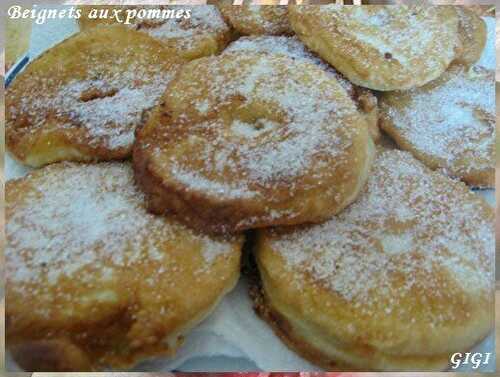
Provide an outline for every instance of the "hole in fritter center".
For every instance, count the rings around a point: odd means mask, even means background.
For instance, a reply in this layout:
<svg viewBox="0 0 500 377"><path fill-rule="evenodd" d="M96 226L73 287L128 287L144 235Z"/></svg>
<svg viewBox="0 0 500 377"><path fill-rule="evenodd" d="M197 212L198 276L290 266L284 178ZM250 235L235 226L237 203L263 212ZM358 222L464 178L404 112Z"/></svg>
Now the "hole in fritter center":
<svg viewBox="0 0 500 377"><path fill-rule="evenodd" d="M285 114L282 109L272 102L267 102L257 99L249 100L244 97L238 99L241 101L235 101L237 106L234 106L228 114L228 125L233 135L250 138L265 134L282 127L287 123Z"/></svg>
<svg viewBox="0 0 500 377"><path fill-rule="evenodd" d="M246 122L242 120L238 119L234 119L231 125L231 129L234 134L243 137L255 137L261 134L271 130L279 126L278 123L268 119L261 118L251 122Z"/></svg>
<svg viewBox="0 0 500 377"><path fill-rule="evenodd" d="M118 90L113 88L105 89L93 88L89 88L81 93L80 95L80 99L82 102L86 102L107 97L111 97L115 95L118 91Z"/></svg>

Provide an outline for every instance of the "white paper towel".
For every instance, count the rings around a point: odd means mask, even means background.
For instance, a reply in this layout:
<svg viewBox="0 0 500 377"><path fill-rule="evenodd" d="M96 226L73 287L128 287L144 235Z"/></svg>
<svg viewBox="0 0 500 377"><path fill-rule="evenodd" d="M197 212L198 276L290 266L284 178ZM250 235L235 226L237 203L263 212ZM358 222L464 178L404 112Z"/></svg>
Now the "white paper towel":
<svg viewBox="0 0 500 377"><path fill-rule="evenodd" d="M243 277L234 290L224 298L213 314L187 336L184 346L180 349L176 357L145 362L133 369L137 371L168 371L172 370L191 371L201 370L206 371L226 371L230 370L247 371L253 370L276 371L315 371L320 370L298 356L283 345L266 324L259 319L252 310L252 303L247 294L247 282ZM74 20L61 19L63 20L49 20L42 25L34 25L31 42L30 57L35 57L50 47L79 30ZM5 164L6 180L23 176L28 170L6 155ZM495 340L493 334L475 348L475 352L494 352ZM481 195L485 196L490 203L494 204L494 190L482 190ZM19 370L13 361L8 356L6 360L7 369L12 371ZM496 360L492 359L490 365L483 367L482 372L494 370ZM460 371L473 370L468 366L461 366Z"/></svg>

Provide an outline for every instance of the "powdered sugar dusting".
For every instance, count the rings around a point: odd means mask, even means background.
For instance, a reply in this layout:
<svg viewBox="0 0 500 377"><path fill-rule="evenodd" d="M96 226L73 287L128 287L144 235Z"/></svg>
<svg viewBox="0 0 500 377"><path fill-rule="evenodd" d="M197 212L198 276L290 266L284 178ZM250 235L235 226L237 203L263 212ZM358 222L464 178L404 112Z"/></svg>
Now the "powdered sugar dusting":
<svg viewBox="0 0 500 377"><path fill-rule="evenodd" d="M104 147L110 150L129 148L133 145L135 128L141 121L143 112L154 106L165 90L174 73L165 69L165 62L145 61L144 56L139 56L137 46L123 47L123 52L114 63L123 69L114 71L109 67L103 69L97 55L85 54L80 63L86 71L85 78L76 78L82 73L62 72L56 77L43 72L30 75L29 80L23 80L23 84L20 88L14 84L7 91L7 98L18 98L17 102L8 102L8 122L15 127L18 121L29 122L29 132L36 132L52 122L57 124L60 128L73 130L74 142L95 147ZM69 40L56 47L59 51L64 48L64 43L74 43ZM16 131L22 131L19 127Z"/></svg>
<svg viewBox="0 0 500 377"><path fill-rule="evenodd" d="M150 83L137 87L124 83L127 81L132 83L138 78L127 78L127 74L119 76L119 81L104 82L99 80L73 81L61 88L57 97L48 103L41 100L42 104L32 102L32 106L43 108L62 109L69 109L69 117L86 125L91 138L95 140L107 139L108 148L128 147L133 144L135 127L140 123L143 111L154 106L171 78L171 74L159 74ZM114 95L86 102L80 100L81 94L90 90L106 91L105 87L120 88Z"/></svg>
<svg viewBox="0 0 500 377"><path fill-rule="evenodd" d="M207 194L215 196L222 195L229 198L239 198L252 197L258 194L250 191L247 187L230 184L221 183L208 179L202 175L195 172L184 169L180 166L174 165L171 171L172 176L176 178L182 184L196 187L196 189Z"/></svg>
<svg viewBox="0 0 500 377"><path fill-rule="evenodd" d="M351 96L353 95L353 84L346 79L332 67L308 50L304 44L295 36L291 37L283 36L255 36L253 37L241 37L226 48L223 53L228 53L242 51L277 54L281 54L289 57L293 59L302 60L317 65L336 78Z"/></svg>
<svg viewBox="0 0 500 377"><path fill-rule="evenodd" d="M286 27L287 23L287 6L276 6L268 7L270 6L252 5L245 5L249 11L248 13L243 12L241 13L244 17L239 22L256 22L260 24L263 29L270 33L280 33ZM265 17L262 13L266 11L272 10L273 17ZM244 15L247 14L247 17Z"/></svg>
<svg viewBox="0 0 500 377"><path fill-rule="evenodd" d="M369 7L368 11L361 7L353 7L349 15L350 19L358 25L365 25L354 31L355 38L378 50L382 56L389 54L403 66L409 67L414 63L414 59L417 59L435 43L441 39L436 37L443 25L436 24L436 18L429 16L434 13L436 9L419 7L403 9L404 17L404 22L395 16L390 7L382 6L378 7ZM454 51L439 45L431 49L440 52L452 60ZM428 64L432 64L432 59L427 59Z"/></svg>
<svg viewBox="0 0 500 377"><path fill-rule="evenodd" d="M220 192L239 197L249 197L257 195L262 190L271 190L282 184L292 193L302 176L308 176L311 187L315 181L320 183L335 171L337 164L345 163L343 155L351 145L351 139L360 132L358 127L344 127L345 122L358 116L355 106L335 80L314 65L301 61L294 61L286 57L257 54L248 56L244 53L232 53L204 60L199 69L200 73L190 73L191 83L183 80L180 91L176 86L170 86L170 96L185 107L184 112L178 116L179 127L191 127L182 142L198 152L194 155L176 155L162 162L162 171L167 172L192 190L205 193ZM163 156L165 145L159 145L154 155ZM192 109L211 109L206 112L191 115ZM199 87L199 80L204 80L203 89ZM196 165L196 177L190 172ZM222 115L231 113L230 119ZM201 90L209 95L199 95Z"/></svg>
<svg viewBox="0 0 500 377"><path fill-rule="evenodd" d="M283 34L289 34L291 30L288 19L288 11L287 6L270 5L256 5L244 4L236 6L228 4L221 4L220 8L225 17L229 19L235 29L241 33L246 35L261 34L270 34L274 35Z"/></svg>
<svg viewBox="0 0 500 377"><path fill-rule="evenodd" d="M493 211L485 216L484 211L487 205L460 183L451 180L426 168L406 152L392 150L380 152L372 170L365 190L356 202L341 213L325 223L289 232L277 233L271 239L271 246L284 257L288 269L293 270L293 282L299 286L305 274L308 280L332 290L367 314L381 305L389 312L400 310L399 303L407 297L423 297L422 292L441 297L454 294L457 289L488 297L493 288L494 224ZM443 278L451 282L445 288L442 284Z"/></svg>
<svg viewBox="0 0 500 377"><path fill-rule="evenodd" d="M388 95L391 103L397 102L396 106L382 100L381 105L400 136L420 152L426 155L440 160L440 166L447 169L451 175L461 176L475 169L494 169L495 111L495 87L493 71L486 71L479 67L473 67L468 70L464 68L456 67L446 72L439 80L423 88L399 93L395 92ZM467 164L462 163L463 158L467 158Z"/></svg>
<svg viewBox="0 0 500 377"><path fill-rule="evenodd" d="M168 6L169 9L182 9L191 13L189 18L162 20L151 26L144 26L144 23L139 23L134 26L139 30L144 31L153 37L161 40L170 39L175 40L179 47L185 49L191 48L198 38L205 38L207 34L224 33L229 32L229 28L225 23L220 13L214 5L200 5L191 7L181 6Z"/></svg>
<svg viewBox="0 0 500 377"><path fill-rule="evenodd" d="M331 45L339 56L344 58L344 64L337 67L355 83L369 86L374 89L389 90L396 88L408 88L432 80L445 70L455 56L455 47L458 40L457 25L458 20L451 9L428 6L423 7L400 5L396 6L372 5L368 7L347 7L340 5L331 4L318 7L312 5L292 8L298 15L303 14L323 32L322 43ZM307 43L315 50L319 48L312 38L303 32L306 40L311 38ZM347 62L352 62L353 66L347 73Z"/></svg>
<svg viewBox="0 0 500 377"><path fill-rule="evenodd" d="M83 269L102 270L103 276L112 277L112 269L130 267L136 264L154 261L165 261L164 266L168 266L169 251L159 246L160 242L175 239L179 234L200 244L200 251L208 268L218 256L231 252L231 245L225 241L198 234L163 217L158 217L148 213L145 208L143 194L134 187L132 168L128 164L106 163L95 165L82 165L66 163L53 165L30 174L25 178L7 183L6 264L8 281L16 283L12 286L22 290L23 283L32 284L45 281L48 285L54 285L63 277L70 278ZM22 188L22 197L17 196Z"/></svg>

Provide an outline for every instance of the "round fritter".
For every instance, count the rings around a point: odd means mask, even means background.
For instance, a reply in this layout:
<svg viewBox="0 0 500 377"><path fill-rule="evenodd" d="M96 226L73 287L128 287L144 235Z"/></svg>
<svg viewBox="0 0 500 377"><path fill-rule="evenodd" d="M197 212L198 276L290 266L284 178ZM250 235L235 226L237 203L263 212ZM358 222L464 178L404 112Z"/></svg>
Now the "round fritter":
<svg viewBox="0 0 500 377"><path fill-rule="evenodd" d="M259 311L291 348L328 370L372 370L390 371L441 370L447 368L452 353L468 351L488 334L494 326L493 309L494 275L494 210L479 196L471 192L466 185L430 170L405 151L388 150L380 152L374 163L367 185L358 200L341 213L322 224L304 227L266 229L258 232L256 247L256 258L260 273L264 300L259 302Z"/></svg>
<svg viewBox="0 0 500 377"><path fill-rule="evenodd" d="M81 32L50 49L30 64L13 82L6 91L6 145L10 152L24 164L35 167L63 160L88 161L122 159L130 156L136 127L142 120L143 113L153 107L164 92L168 83L183 61L157 41L147 35L117 25Z"/></svg>
<svg viewBox="0 0 500 377"><path fill-rule="evenodd" d="M288 6L270 5L252 5L248 4L234 5L229 1L220 1L217 5L222 14L229 24L239 33L243 35L260 35L264 34L271 35L293 34L288 18Z"/></svg>
<svg viewBox="0 0 500 377"><path fill-rule="evenodd" d="M338 5L311 6L290 6L289 16L292 27L302 41L322 58L329 63L356 85L382 91L402 90L420 86L439 77L456 57L456 49L459 43L458 32L458 14L453 6L407 6L373 5L366 7L354 7Z"/></svg>
<svg viewBox="0 0 500 377"><path fill-rule="evenodd" d="M214 5L179 6L169 5L130 6L88 5L80 7L83 16L79 19L80 30L84 30L102 25L113 24L120 22L113 15L118 13L118 19L125 21L130 28L143 32L162 42L166 46L176 51L177 55L189 60L218 53L225 47L232 37L230 28L225 22L220 13ZM94 18L101 12L107 12L108 18Z"/></svg>
<svg viewBox="0 0 500 377"><path fill-rule="evenodd" d="M219 300L235 285L239 276L241 237L216 238L192 231L168 218L154 216L146 211L143 195L134 185L131 165L116 162L89 165L64 162L36 170L25 177L6 183L6 324L6 335L8 348L20 366L29 371L85 371L109 368L126 368L145 358L162 355L172 355L181 344L184 335L210 313Z"/></svg>
<svg viewBox="0 0 500 377"><path fill-rule="evenodd" d="M200 59L186 64L171 84L162 101L139 131L133 157L137 180L148 195L150 209L156 213L172 213L193 227L218 233L239 231L259 227L322 221L343 209L355 199L367 177L374 148L365 121L343 87L330 75L316 65L300 60L293 60L287 56L241 52Z"/></svg>
<svg viewBox="0 0 500 377"><path fill-rule="evenodd" d="M293 59L300 59L317 65L332 75L339 82L356 104L358 109L365 119L372 137L376 142L380 137L380 131L378 125L378 113L377 98L370 90L354 85L346 79L332 67L324 62L318 57L308 50L297 37L277 36L252 36L250 37L242 37L231 44L224 50L224 53L228 53L240 51L256 52L287 55Z"/></svg>
<svg viewBox="0 0 500 377"><path fill-rule="evenodd" d="M442 169L448 175L459 178L474 187L494 187L495 167L495 72L476 66L469 68L458 65L454 65L438 79L422 87L407 91L386 93L380 98L381 126L396 142L402 148L410 151L429 167Z"/></svg>

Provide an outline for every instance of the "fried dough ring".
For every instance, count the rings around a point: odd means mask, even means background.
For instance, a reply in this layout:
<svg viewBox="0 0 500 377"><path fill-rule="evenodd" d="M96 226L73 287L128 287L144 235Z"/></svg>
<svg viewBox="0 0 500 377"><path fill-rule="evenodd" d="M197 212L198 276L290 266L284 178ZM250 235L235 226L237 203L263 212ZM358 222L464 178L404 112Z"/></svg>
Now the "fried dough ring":
<svg viewBox="0 0 500 377"><path fill-rule="evenodd" d="M26 177L6 183L6 262L7 282L6 335L9 349L20 366L29 371L87 371L108 368L127 369L141 360L155 356L173 355L187 332L209 314L222 297L235 285L239 275L242 237L216 238L195 232L165 217L157 217L146 212L142 193L134 187L132 170L129 164L107 163L88 165L64 162L34 171Z"/></svg>
<svg viewBox="0 0 500 377"><path fill-rule="evenodd" d="M452 6L404 6L372 5L363 7L332 5L322 6L291 6L289 10L289 18L293 29L305 45L334 67L356 85L382 91L401 90L421 86L441 75L456 56L456 50L458 43L458 14Z"/></svg>
<svg viewBox="0 0 500 377"><path fill-rule="evenodd" d="M346 79L332 67L310 52L297 37L277 36L252 36L250 37L242 37L231 44L224 50L224 53L239 51L260 52L264 53L281 54L288 56L294 59L301 59L316 64L335 77L347 92L356 104L359 111L364 117L369 128L370 134L375 142L380 139L380 131L378 125L378 113L377 98L370 90L356 86Z"/></svg>
<svg viewBox="0 0 500 377"><path fill-rule="evenodd" d="M80 29L85 30L102 25L114 24L118 22L113 18L89 18L91 9L107 10L111 13L114 9L135 11L146 9L182 11L190 11L190 17L182 17L175 19L147 19L134 18L128 26L136 30L143 32L160 41L169 48L175 50L176 54L187 60L191 60L219 53L229 42L232 37L231 31L214 5L178 6L159 6L155 5L147 6L126 6L90 5L78 7L82 10L82 16L79 20Z"/></svg>
<svg viewBox="0 0 500 377"><path fill-rule="evenodd" d="M122 26L116 25L79 33L48 50L29 65L13 82L6 92L6 145L10 152L24 164L35 167L63 160L90 161L122 159L130 156L136 126L141 122L143 113L155 105L175 72L183 61L153 38Z"/></svg>
<svg viewBox="0 0 500 377"><path fill-rule="evenodd" d="M239 33L243 35L261 35L265 34L270 35L289 35L293 33L288 18L288 6L270 5L252 5L248 4L234 5L229 1L219 1L217 5L222 14L229 24Z"/></svg>
<svg viewBox="0 0 500 377"><path fill-rule="evenodd" d="M367 176L373 152L373 145L364 120L343 88L338 82L316 65L279 55L261 54L247 54L243 52L200 59L184 66L170 86L161 103L138 133L134 153L134 166L137 180L148 195L150 209L156 213L174 213L191 226L217 233L232 232L259 227L321 221L340 211L355 199Z"/></svg>
<svg viewBox="0 0 500 377"><path fill-rule="evenodd" d="M259 230L255 250L262 283L263 301L255 297L259 312L292 349L327 370L416 371L446 369L452 353L468 351L491 331L494 323L493 298L494 216L492 208L480 197L470 191L464 184L432 171L416 160L407 152L389 150L381 152L374 164L366 187L358 200L341 213L325 223L306 227L282 228Z"/></svg>
<svg viewBox="0 0 500 377"><path fill-rule="evenodd" d="M389 134L400 147L411 152L414 156L433 169L441 168L448 175L461 179L473 187L494 187L495 167L495 73L480 67L467 68L459 65L454 65L438 79L422 87L410 91L386 93L380 97L381 128Z"/></svg>

